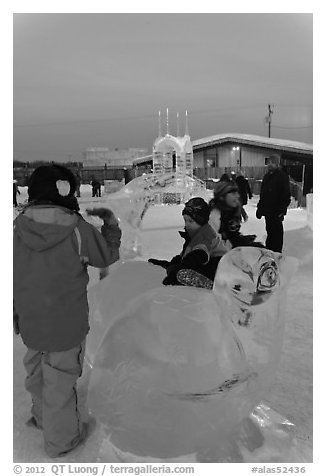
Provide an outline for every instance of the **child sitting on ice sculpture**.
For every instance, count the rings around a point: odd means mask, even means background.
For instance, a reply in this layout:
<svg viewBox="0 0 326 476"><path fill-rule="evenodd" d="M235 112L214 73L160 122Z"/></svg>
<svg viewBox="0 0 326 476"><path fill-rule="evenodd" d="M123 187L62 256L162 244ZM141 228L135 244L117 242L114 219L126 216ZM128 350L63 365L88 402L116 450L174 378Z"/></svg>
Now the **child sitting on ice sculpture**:
<svg viewBox="0 0 326 476"><path fill-rule="evenodd" d="M241 204L237 186L229 182L220 181L214 191L214 197L208 205L201 197L192 198L186 204L182 212L185 222L185 232L178 232L185 240L182 252L170 261L149 259L151 263L164 267L167 271L167 276L162 282L166 285L184 285L200 287L211 289L218 264L222 256L231 249L238 246L244 246L265 247L260 243L254 241L257 235L244 235L240 234L241 218Z"/></svg>
<svg viewBox="0 0 326 476"><path fill-rule="evenodd" d="M244 235L240 233L241 221L241 211L242 205L240 199L239 190L236 184L230 181L229 182L220 180L215 187L214 192L214 197L209 203L210 210L209 223L211 226L224 242L229 243L230 248L241 246L265 247L259 242L255 242L256 235Z"/></svg>
<svg viewBox="0 0 326 476"><path fill-rule="evenodd" d="M153 259L147 260L152 264L161 266L167 270L167 276L163 279L163 284L168 285L193 285L201 287L205 287L202 282L197 282L192 280L193 273L190 272L190 280L186 278L189 276L189 270L195 271L204 277L208 278L208 282L212 282L214 278L218 262L223 255L231 248L231 244L222 241L213 229L208 223L210 211L207 203L200 197L191 198L186 204L182 212L185 224L185 231L180 231L179 234L185 241L182 251L170 261ZM205 283L207 279L202 281Z"/></svg>

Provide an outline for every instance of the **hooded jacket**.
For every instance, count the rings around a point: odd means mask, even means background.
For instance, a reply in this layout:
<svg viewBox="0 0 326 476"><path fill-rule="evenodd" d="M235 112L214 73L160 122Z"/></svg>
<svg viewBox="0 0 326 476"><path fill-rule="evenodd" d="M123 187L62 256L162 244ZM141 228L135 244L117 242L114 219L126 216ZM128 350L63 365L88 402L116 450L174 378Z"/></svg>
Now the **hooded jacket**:
<svg viewBox="0 0 326 476"><path fill-rule="evenodd" d="M211 226L207 222L191 237L187 232L179 231L180 236L185 240L181 253L172 258L171 262L162 262L167 271L167 277L163 280L163 284L167 285L170 284L174 285L179 284L177 278L177 272L181 269L192 269L213 280L214 278L218 262L223 254L224 246L221 250L221 241Z"/></svg>
<svg viewBox="0 0 326 476"><path fill-rule="evenodd" d="M225 253L234 247L243 246L255 246L262 247L261 242L255 242L256 235L244 235L240 232L241 222L241 207L234 208L222 208L224 209L212 208L210 215L209 224L221 238L220 245L220 249L222 250L224 245Z"/></svg>
<svg viewBox="0 0 326 476"><path fill-rule="evenodd" d="M87 287L89 279L85 264L100 268L108 266L110 262L110 253L105 240L99 231L75 212L62 207L49 205L29 206L14 220L13 268L14 282L14 306L19 318L19 330L26 346L37 351L65 351L77 346L85 337L89 331L88 314Z"/></svg>

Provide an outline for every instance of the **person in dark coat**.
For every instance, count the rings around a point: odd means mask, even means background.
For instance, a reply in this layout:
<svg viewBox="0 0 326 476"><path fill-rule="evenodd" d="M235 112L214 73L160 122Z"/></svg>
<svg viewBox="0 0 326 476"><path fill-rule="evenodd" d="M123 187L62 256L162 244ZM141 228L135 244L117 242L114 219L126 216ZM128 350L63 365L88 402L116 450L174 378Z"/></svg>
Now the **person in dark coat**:
<svg viewBox="0 0 326 476"><path fill-rule="evenodd" d="M219 181L223 181L227 182L230 181L230 178L228 174L227 173L223 173L219 180Z"/></svg>
<svg viewBox="0 0 326 476"><path fill-rule="evenodd" d="M101 185L99 181L95 179L92 179L91 183L92 189L92 197L101 197Z"/></svg>
<svg viewBox="0 0 326 476"><path fill-rule="evenodd" d="M265 218L267 237L266 242L266 248L276 252L282 252L284 231L283 228L283 220L287 212L287 208L290 203L291 199L289 179L288 175L279 167L279 160L277 156L273 156L268 159L267 164L268 171L263 178L260 194L260 199L257 205L256 216L259 220L263 215Z"/></svg>
<svg viewBox="0 0 326 476"><path fill-rule="evenodd" d="M252 192L248 181L243 175L240 171L235 180L235 181L238 187L241 201L242 205L246 205L248 202L248 198L251 199L252 197Z"/></svg>
<svg viewBox="0 0 326 476"><path fill-rule="evenodd" d="M252 197L252 192L248 181L243 175L240 171L235 179L235 183L237 184L239 191L240 197L242 204L242 211L241 211L244 221L248 221L248 216L244 208L244 207L248 202L248 196L250 200Z"/></svg>
<svg viewBox="0 0 326 476"><path fill-rule="evenodd" d="M18 206L17 199L17 192L20 196L20 192L17 185L17 180L13 180L13 206L17 207Z"/></svg>

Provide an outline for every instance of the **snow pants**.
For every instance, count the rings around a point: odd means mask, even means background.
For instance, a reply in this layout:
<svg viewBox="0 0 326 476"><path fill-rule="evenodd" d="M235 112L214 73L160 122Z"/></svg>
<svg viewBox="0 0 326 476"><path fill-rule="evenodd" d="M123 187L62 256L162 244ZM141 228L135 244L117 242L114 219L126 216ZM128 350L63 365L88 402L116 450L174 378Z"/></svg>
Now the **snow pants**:
<svg viewBox="0 0 326 476"><path fill-rule="evenodd" d="M25 382L25 387L32 397L32 415L35 420L37 427L43 429L45 450L49 457L59 456L71 450L79 444L83 438L83 425L79 414L76 386L77 379L81 377L85 350L85 339L80 345L67 351L57 352L42 352L28 349L24 358L24 364L27 374Z"/></svg>
<svg viewBox="0 0 326 476"><path fill-rule="evenodd" d="M266 244L265 242L266 248L276 252L282 252L284 231L283 228L283 219L276 216L265 216L266 229L267 235Z"/></svg>

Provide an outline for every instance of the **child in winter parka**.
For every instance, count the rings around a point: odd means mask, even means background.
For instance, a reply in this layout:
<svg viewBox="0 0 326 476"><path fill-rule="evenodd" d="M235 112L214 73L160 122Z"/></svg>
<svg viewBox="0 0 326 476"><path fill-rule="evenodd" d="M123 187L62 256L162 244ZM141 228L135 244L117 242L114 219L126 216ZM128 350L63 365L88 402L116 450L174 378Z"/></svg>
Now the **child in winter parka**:
<svg viewBox="0 0 326 476"><path fill-rule="evenodd" d="M214 196L209 204L211 212L210 211L209 223L220 237L225 246L229 246L229 249L240 246L244 246L265 247L260 243L255 241L256 235L244 235L240 232L241 224L241 211L242 205L240 199L239 191L237 185L231 182L219 181L215 187L214 192Z"/></svg>
<svg viewBox="0 0 326 476"><path fill-rule="evenodd" d="M16 328L27 348L24 363L27 374L25 385L32 397L32 416L27 424L43 430L46 454L51 457L61 456L72 450L86 438L90 426L81 420L75 383L82 372L86 336L89 331L87 289L88 280L87 265L104 269L118 258L121 232L117 224L108 225L108 218L112 219L112 211L102 209L99 214L104 221L101 234L94 226L85 221L78 212L79 208L75 195L76 187L74 176L67 168L57 165L38 167L30 177L28 192L30 202L14 222L13 270L14 274L14 305L16 320Z"/></svg>
<svg viewBox="0 0 326 476"><path fill-rule="evenodd" d="M185 224L185 232L178 232L185 241L182 251L170 261L149 259L150 263L164 267L167 271L167 275L163 282L166 285L191 285L201 287L206 287L202 284L207 281L200 278L205 277L211 282L214 278L217 266L222 255L227 252L228 248L226 248L208 222L210 213L208 205L201 197L194 197L187 202L182 212Z"/></svg>

